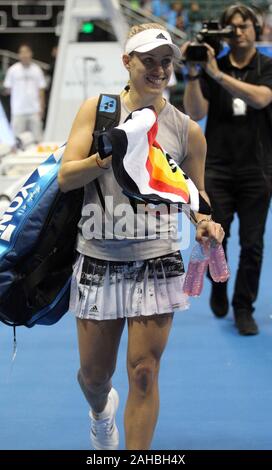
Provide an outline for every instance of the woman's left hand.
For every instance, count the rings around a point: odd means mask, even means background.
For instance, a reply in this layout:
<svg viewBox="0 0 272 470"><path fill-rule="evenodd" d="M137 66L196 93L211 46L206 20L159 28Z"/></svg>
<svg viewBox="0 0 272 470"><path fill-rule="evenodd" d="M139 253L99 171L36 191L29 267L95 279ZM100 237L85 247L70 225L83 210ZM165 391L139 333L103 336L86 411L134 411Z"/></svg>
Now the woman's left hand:
<svg viewBox="0 0 272 470"><path fill-rule="evenodd" d="M207 238L211 240L214 240L219 243L222 243L223 239L224 239L225 233L221 225L221 224L215 222L211 220L204 220L198 222L196 232L196 239L198 242L203 243Z"/></svg>

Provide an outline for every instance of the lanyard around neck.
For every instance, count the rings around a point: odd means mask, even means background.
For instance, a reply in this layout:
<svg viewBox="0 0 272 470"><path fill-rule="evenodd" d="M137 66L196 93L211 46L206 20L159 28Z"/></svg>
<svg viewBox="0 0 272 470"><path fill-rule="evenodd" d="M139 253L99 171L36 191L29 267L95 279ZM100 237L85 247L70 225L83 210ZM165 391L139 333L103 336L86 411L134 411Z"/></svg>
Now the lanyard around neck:
<svg viewBox="0 0 272 470"><path fill-rule="evenodd" d="M240 71L241 70L236 68L235 71L233 68L231 71L231 76L236 79L240 81L245 81L248 75L249 71L249 69L246 70L243 74L239 74ZM239 71L237 74L238 69Z"/></svg>

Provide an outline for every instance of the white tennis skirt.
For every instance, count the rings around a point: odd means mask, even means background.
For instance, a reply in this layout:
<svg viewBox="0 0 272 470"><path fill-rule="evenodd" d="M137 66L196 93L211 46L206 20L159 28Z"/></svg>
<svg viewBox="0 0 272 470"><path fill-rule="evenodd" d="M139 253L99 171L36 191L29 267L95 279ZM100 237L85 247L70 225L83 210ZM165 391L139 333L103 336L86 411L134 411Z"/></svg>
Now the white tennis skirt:
<svg viewBox="0 0 272 470"><path fill-rule="evenodd" d="M189 307L188 296L182 292L185 274L181 255L178 251L167 255L147 260L119 262L102 260L79 254L73 270L69 311L74 312L75 316L82 319L102 320L154 315L174 312L176 310L184 310Z"/></svg>

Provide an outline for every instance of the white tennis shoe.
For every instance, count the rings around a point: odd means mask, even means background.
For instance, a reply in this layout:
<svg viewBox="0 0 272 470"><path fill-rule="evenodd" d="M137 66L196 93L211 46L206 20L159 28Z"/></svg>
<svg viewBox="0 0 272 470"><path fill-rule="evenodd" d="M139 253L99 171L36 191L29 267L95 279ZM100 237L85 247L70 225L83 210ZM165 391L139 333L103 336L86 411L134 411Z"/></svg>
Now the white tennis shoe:
<svg viewBox="0 0 272 470"><path fill-rule="evenodd" d="M95 450L114 450L118 449L119 443L119 434L118 429L115 422L115 417L119 403L119 397L117 391L112 387L108 395L108 399L107 404L104 411L99 414L99 418L95 420L92 410L90 410L89 415L91 419L91 429L90 436L92 445Z"/></svg>

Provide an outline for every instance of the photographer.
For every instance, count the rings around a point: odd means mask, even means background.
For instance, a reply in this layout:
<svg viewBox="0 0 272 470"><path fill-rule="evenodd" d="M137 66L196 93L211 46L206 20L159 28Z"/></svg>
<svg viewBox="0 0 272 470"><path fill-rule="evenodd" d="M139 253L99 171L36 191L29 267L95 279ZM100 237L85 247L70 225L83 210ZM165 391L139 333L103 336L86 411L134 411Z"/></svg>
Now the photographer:
<svg viewBox="0 0 272 470"><path fill-rule="evenodd" d="M226 236L223 243L225 250L230 231L230 225L236 212L239 219L239 231L241 250L232 303L236 326L241 335L253 335L258 333L258 327L252 316L254 310L253 305L257 297L262 260L264 230L271 197L272 161L272 121L271 117L272 87L272 60L257 51L254 43L260 32L259 20L252 9L242 5L233 5L224 11L221 22L222 26L232 25L233 37L227 40L231 49L227 55L217 60L213 48L207 44L207 61L201 64L201 74L195 63L188 62L189 73L185 90L184 101L185 110L193 119L198 120L207 115L206 137L208 146L206 165L205 185L213 207L213 218L223 226ZM210 302L213 313L218 317L224 317L228 311L227 285L212 283ZM182 52L185 58L189 43L183 46Z"/></svg>

